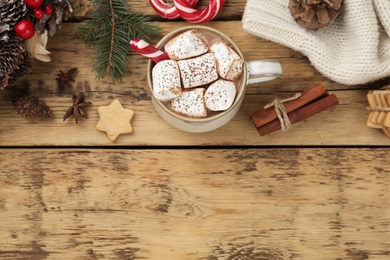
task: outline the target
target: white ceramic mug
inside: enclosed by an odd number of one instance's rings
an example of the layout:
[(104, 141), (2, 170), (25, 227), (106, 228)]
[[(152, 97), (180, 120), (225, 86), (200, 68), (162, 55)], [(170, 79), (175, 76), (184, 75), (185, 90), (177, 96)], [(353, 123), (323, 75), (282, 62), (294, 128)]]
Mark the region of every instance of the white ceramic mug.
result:
[(246, 61), (236, 44), (227, 36), (221, 32), (210, 27), (202, 26), (188, 26), (173, 31), (162, 38), (156, 46), (158, 48), (163, 50), (164, 45), (172, 38), (188, 30), (198, 29), (202, 32), (216, 35), (217, 38), (221, 38), (230, 44), (230, 45), (244, 61), (243, 66), (243, 73), (242, 73), (235, 100), (229, 109), (204, 118), (192, 118), (180, 115), (171, 110), (162, 102), (153, 97), (152, 70), (155, 63), (149, 60), (147, 68), (147, 78), (152, 97), (152, 104), (160, 116), (169, 124), (178, 129), (188, 132), (197, 133), (208, 132), (216, 129), (222, 126), (228, 122), (233, 118), (240, 108), (245, 95), (246, 87), (250, 84), (258, 83), (272, 80), (282, 76), (282, 68), (280, 62), (273, 60), (268, 60)]

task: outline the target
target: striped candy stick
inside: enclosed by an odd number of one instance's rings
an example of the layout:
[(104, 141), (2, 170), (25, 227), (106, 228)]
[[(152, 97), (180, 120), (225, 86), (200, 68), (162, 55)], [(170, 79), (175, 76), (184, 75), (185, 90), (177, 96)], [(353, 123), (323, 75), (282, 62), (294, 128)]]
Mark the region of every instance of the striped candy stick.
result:
[(169, 56), (164, 52), (158, 49), (141, 39), (137, 38), (136, 38), (132, 40), (131, 39), (130, 44), (133, 50), (146, 57), (152, 60), (156, 63), (163, 60), (169, 59)]

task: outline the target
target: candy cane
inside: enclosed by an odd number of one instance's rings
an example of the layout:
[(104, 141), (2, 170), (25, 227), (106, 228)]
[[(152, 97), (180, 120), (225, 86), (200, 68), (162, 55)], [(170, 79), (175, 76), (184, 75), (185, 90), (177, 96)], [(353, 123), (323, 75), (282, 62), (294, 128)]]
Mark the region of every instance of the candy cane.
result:
[(169, 56), (164, 52), (152, 46), (148, 43), (141, 39), (137, 38), (130, 41), (130, 44), (133, 50), (150, 59), (157, 63), (160, 61), (164, 60), (169, 59)]
[(204, 23), (209, 21), (213, 19), (217, 14), (220, 10), (224, 4), (225, 0), (210, 0), (210, 1), (209, 5), (205, 8), (200, 10), (195, 9), (191, 6), (190, 6), (186, 0), (174, 0), (174, 4), (176, 7), (178, 12), (182, 18), (189, 22), (196, 23)]
[[(180, 15), (175, 5), (174, 4), (170, 4), (164, 0), (150, 0), (150, 2), (155, 11), (161, 16), (165, 18), (172, 19), (176, 19), (180, 17)], [(194, 7), (198, 1), (199, 0), (185, 0), (186, 4), (191, 7)]]

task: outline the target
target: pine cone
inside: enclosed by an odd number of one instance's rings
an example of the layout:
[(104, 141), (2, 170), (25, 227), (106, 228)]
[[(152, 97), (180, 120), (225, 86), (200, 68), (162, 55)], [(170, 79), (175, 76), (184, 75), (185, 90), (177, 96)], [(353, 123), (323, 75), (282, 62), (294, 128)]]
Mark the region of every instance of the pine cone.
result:
[(27, 118), (48, 118), (52, 116), (53, 115), (53, 111), (42, 101), (38, 98), (34, 96), (25, 96), (27, 97), (23, 97), (15, 98), (13, 102), (16, 109), (18, 113)]
[(8, 41), (10, 37), (9, 34), (14, 28), (16, 24), (26, 16), (28, 10), (24, 0), (0, 0), (0, 41)]
[(68, 0), (45, 0), (44, 4), (47, 5), (51, 5), (54, 9), (54, 10), (53, 14), (49, 15), (45, 15), (42, 19), (36, 21), (35, 26), (36, 30), (42, 34), (43, 34), (45, 30), (48, 30), (50, 35), (52, 36), (56, 33), (57, 29), (57, 27), (60, 28), (63, 20), (67, 20), (67, 13), (69, 12), (73, 12), (72, 6)]
[(7, 24), (14, 26), (16, 25), (18, 21), (22, 20), (25, 16), (27, 12), (27, 7), (25, 4), (24, 0), (0, 0), (0, 23)]
[(19, 39), (15, 34), (11, 34), (8, 41), (0, 41), (0, 84), (1, 82), (0, 89), (9, 86), (9, 80), (12, 79), (14, 71), (19, 69), (19, 65), (25, 62), (25, 56), (24, 51), (25, 53), (24, 45), (21, 39)]
[(341, 0), (289, 0), (289, 7), (291, 14), (301, 27), (309, 29), (316, 30), (326, 27), (344, 10), (344, 6)]
[(11, 86), (15, 85), (16, 83), (27, 75), (31, 73), (32, 69), (33, 59), (31, 55), (27, 52), (26, 51), (22, 53), (24, 58), (21, 61), (21, 62), (18, 66), (10, 76), (9, 78), (8, 85)]

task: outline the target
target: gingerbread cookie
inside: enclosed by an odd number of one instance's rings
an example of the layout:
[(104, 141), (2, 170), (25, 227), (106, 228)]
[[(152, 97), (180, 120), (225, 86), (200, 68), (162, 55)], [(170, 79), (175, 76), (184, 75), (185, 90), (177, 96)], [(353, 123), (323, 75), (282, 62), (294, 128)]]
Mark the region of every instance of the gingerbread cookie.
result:
[(96, 129), (100, 131), (106, 132), (110, 141), (114, 142), (120, 134), (132, 133), (132, 127), (130, 122), (134, 114), (134, 111), (130, 109), (125, 109), (117, 98), (110, 105), (106, 106), (99, 106), (98, 111), (100, 116), (100, 120), (96, 126)]

